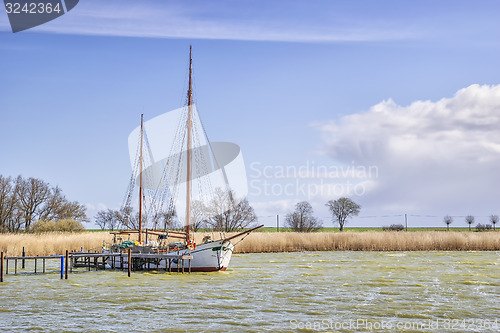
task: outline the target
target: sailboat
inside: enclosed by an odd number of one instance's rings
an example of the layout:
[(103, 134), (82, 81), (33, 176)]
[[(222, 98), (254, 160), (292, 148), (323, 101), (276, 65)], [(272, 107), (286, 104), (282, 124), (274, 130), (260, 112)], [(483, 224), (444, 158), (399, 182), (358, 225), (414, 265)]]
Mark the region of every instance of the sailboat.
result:
[[(227, 237), (221, 234), (219, 240), (213, 240), (206, 236), (201, 244), (196, 244), (191, 227), (193, 220), (192, 212), (193, 190), (193, 178), (200, 178), (206, 182), (218, 175), (223, 179), (223, 186), (227, 189), (230, 200), (234, 201), (228, 182), (228, 176), (224, 168), (214, 155), (209, 161), (215, 167), (200, 171), (202, 167), (193, 162), (193, 157), (208, 156), (207, 152), (213, 148), (208, 141), (195, 143), (193, 132), (204, 132), (203, 128), (196, 124), (202, 124), (193, 103), (192, 84), (192, 47), (190, 47), (189, 58), (189, 76), (187, 96), (187, 106), (178, 110), (180, 129), (182, 139), (177, 141), (186, 143), (186, 148), (178, 148), (177, 152), (170, 151), (167, 158), (160, 161), (151, 160), (148, 167), (144, 171), (144, 144), (145, 138), (143, 115), (141, 115), (139, 159), (139, 175), (137, 180), (139, 187), (139, 201), (138, 228), (111, 233), (115, 236), (114, 244), (105, 250), (114, 253), (118, 253), (130, 248), (133, 253), (155, 254), (154, 260), (145, 261), (134, 269), (150, 269), (154, 270), (167, 269), (178, 269), (183, 263), (179, 260), (161, 260), (161, 254), (176, 254), (179, 258), (183, 256), (190, 256), (190, 270), (196, 272), (225, 271), (229, 266), (234, 247), (232, 240), (245, 236), (264, 225), (258, 226)], [(161, 190), (170, 196), (169, 210), (172, 216), (177, 215), (184, 208), (184, 227), (182, 231), (164, 230), (158, 230), (156, 221), (154, 230), (143, 227), (143, 220), (144, 178), (149, 178), (149, 187), (155, 189), (155, 194)], [(112, 256), (110, 266), (117, 268), (122, 268), (128, 264), (122, 257)], [(125, 241), (119, 236), (138, 234), (138, 240), (134, 242), (129, 240)], [(174, 195), (180, 192), (185, 192), (185, 198), (183, 203)], [(174, 171), (166, 171), (171, 169), (176, 160), (179, 164)], [(207, 201), (206, 196), (197, 193), (198, 199)], [(162, 199), (157, 201), (164, 202), (166, 197), (159, 195)], [(179, 146), (174, 139), (171, 146)], [(178, 178), (185, 174), (185, 178), (181, 182)], [(148, 150), (152, 156), (152, 149), (148, 145)], [(157, 202), (152, 206), (163, 206)], [(168, 242), (169, 238), (177, 241)], [(175, 174), (176, 178), (167, 176)], [(184, 188), (179, 192), (180, 186)]]

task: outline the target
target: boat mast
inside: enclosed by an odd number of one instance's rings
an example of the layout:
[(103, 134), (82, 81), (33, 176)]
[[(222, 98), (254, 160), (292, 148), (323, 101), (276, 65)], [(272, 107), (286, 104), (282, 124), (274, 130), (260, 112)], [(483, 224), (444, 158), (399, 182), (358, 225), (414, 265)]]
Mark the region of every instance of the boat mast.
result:
[(140, 150), (140, 177), (139, 198), (139, 233), (138, 242), (141, 243), (142, 239), (142, 199), (143, 177), (143, 114), (141, 114), (141, 129)]
[(188, 106), (187, 129), (187, 178), (186, 187), (187, 185), (186, 194), (186, 220), (185, 224), (186, 242), (188, 243), (190, 240), (190, 234), (191, 212), (190, 204), (191, 194), (191, 148), (192, 142), (191, 144), (192, 114), (192, 57), (191, 53), (192, 49), (192, 46), (190, 46), (189, 61), (189, 76), (188, 101)]

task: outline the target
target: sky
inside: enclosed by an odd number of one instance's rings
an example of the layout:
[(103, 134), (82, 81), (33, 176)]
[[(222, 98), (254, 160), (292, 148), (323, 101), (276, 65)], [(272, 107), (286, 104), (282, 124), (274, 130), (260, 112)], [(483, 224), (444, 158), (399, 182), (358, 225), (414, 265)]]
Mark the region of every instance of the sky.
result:
[(500, 20), (499, 1), (278, 1), (221, 1), (85, 0), (61, 17), (32, 29), (12, 34), (5, 10), (0, 11), (0, 175), (34, 177), (60, 187), (67, 198), (85, 204), (91, 220), (100, 209), (118, 209), (123, 201), (131, 173), (127, 137), (139, 124), (141, 112), (147, 120), (184, 105), (187, 86), (189, 45), (193, 45), (194, 99), (210, 140), (237, 143), (241, 148), (247, 172), (248, 200), (255, 209), (261, 223), (273, 227), (279, 214), (280, 224), (298, 201), (308, 200), (325, 226), (333, 225), (325, 203), (346, 195), (362, 206), (360, 215), (348, 221), (347, 226), (380, 226), (403, 222), (407, 213), (409, 226), (444, 226), (443, 216), (455, 216), (453, 226), (466, 226), (464, 215), (474, 215), (477, 222), (487, 223), (489, 214), (500, 214)]

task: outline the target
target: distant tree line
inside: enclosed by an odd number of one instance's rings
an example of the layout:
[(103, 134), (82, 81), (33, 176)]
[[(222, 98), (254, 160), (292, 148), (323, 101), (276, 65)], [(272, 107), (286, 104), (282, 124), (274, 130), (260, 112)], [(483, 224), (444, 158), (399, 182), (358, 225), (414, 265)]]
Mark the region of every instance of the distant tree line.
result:
[(42, 180), (34, 178), (24, 178), (20, 176), (13, 178), (0, 175), (0, 232), (9, 232), (30, 231), (34, 223), (38, 221), (48, 221), (73, 220), (79, 223), (88, 221), (86, 214), (86, 207), (75, 201), (70, 201), (63, 195), (62, 191), (58, 186), (53, 187)]
[[(196, 201), (192, 202), (191, 210), (192, 218), (190, 227), (194, 231), (201, 229), (211, 229), (216, 231), (231, 232), (253, 226), (257, 219), (254, 209), (249, 204), (247, 199), (237, 200), (234, 199), (234, 193), (216, 189), (213, 197), (211, 201), (207, 203)], [(127, 206), (117, 210), (108, 209), (99, 211), (95, 217), (95, 222), (102, 230), (109, 229), (138, 229), (139, 214), (134, 212), (131, 206)], [(148, 226), (157, 229), (178, 229), (182, 228), (174, 211), (160, 213), (156, 216), (152, 216), (144, 214), (142, 218), (143, 226)]]
[[(491, 224), (484, 224), (478, 223), (476, 226), (476, 230), (479, 231), (485, 231), (492, 230), (490, 229), (496, 230), (496, 224), (497, 224), (499, 220), (499, 216), (497, 215), (491, 215), (489, 218)], [(468, 225), (469, 231), (471, 231), (471, 227), (472, 225), (475, 221), (475, 217), (471, 215), (468, 215), (465, 217), (465, 221)], [(449, 230), (449, 225), (454, 222), (453, 221), (453, 217), (452, 217), (448, 215), (444, 217), (444, 222), (447, 226), (447, 230)]]
[[(128, 229), (139, 229), (139, 213), (134, 211), (131, 206), (124, 206), (118, 210), (108, 209), (98, 211), (94, 218), (95, 224), (103, 230)], [(175, 213), (169, 213), (163, 212), (154, 217), (151, 217), (144, 213), (142, 217), (142, 224), (144, 228), (151, 224), (147, 221), (151, 220), (155, 224), (154, 229), (168, 229), (166, 228), (175, 229), (179, 229), (182, 227), (177, 224), (174, 218)]]

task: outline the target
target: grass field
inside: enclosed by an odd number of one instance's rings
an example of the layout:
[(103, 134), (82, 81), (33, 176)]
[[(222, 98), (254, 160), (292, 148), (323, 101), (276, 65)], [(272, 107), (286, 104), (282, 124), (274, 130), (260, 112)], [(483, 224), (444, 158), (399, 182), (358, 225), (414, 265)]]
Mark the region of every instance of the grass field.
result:
[[(375, 228), (350, 228), (344, 232), (332, 231), (318, 232), (314, 233), (274, 232), (266, 229), (262, 232), (253, 232), (242, 240), (237, 238), (232, 242), (236, 244), (235, 253), (282, 252), (311, 251), (410, 251), (441, 250), (447, 251), (486, 250), (500, 250), (500, 232), (491, 231), (487, 232), (452, 231), (448, 232), (440, 230), (426, 230), (419, 228), (413, 232), (382, 232)], [(0, 234), (0, 250), (8, 256), (20, 256), (24, 247), (27, 255), (42, 255), (61, 254), (68, 250), (91, 250), (100, 251), (103, 243), (112, 241), (112, 236), (107, 232), (95, 232), (69, 233), (54, 232), (41, 234)], [(196, 233), (195, 238), (199, 245), (205, 233)], [(214, 233), (211, 239), (217, 239), (220, 234)]]

